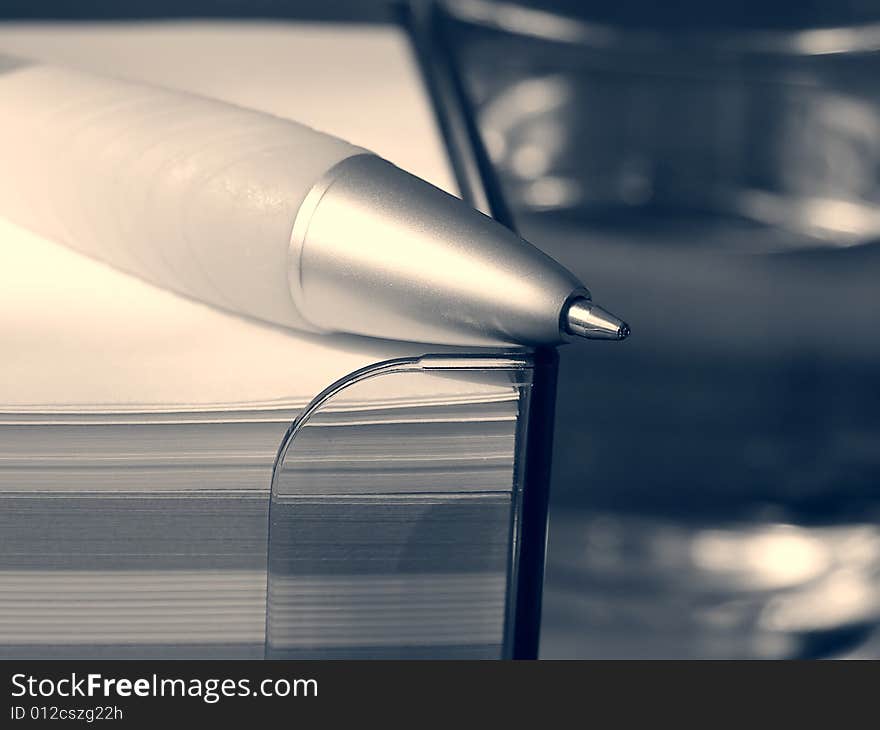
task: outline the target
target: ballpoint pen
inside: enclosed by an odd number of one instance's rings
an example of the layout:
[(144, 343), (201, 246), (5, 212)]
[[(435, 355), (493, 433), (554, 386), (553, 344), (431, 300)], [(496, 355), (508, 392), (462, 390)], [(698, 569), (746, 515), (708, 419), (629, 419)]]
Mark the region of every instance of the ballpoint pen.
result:
[(587, 290), (573, 274), (508, 229), (459, 200), (364, 149), (288, 120), (181, 92), (0, 56), (0, 214), (66, 245), (178, 293), (269, 322), (312, 332), (343, 332), (394, 339), (457, 345), (555, 345), (574, 337), (623, 340), (629, 333), (628, 325), (593, 303)]

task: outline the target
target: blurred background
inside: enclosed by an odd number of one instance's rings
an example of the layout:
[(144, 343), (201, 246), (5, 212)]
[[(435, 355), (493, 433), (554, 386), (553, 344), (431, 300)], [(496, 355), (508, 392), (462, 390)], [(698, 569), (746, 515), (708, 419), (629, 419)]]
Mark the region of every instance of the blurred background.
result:
[(649, 0), (449, 1), (458, 61), (487, 149), (522, 233), (585, 278), (596, 296), (631, 323), (634, 336), (622, 345), (562, 348), (550, 529), (541, 655), (548, 658), (783, 658), (880, 656), (880, 327), (880, 86), (880, 5), (871, 1), (656, 3)]
[[(562, 348), (541, 656), (548, 658), (759, 658), (880, 657), (880, 153), (880, 2), (863, 0), (682, 0), (671, 4), (646, 0), (442, 0), (444, 33), (489, 158), (521, 233), (582, 276), (605, 306), (629, 320), (634, 333), (626, 343)], [(84, 3), (100, 16), (184, 15), (302, 17), (318, 4), (276, 0), (202, 0), (179, 5), (138, 0), (121, 9), (108, 2)], [(387, 1), (320, 3), (320, 17), (375, 19)], [(4, 12), (11, 17), (77, 16), (66, 3), (9, 1)]]

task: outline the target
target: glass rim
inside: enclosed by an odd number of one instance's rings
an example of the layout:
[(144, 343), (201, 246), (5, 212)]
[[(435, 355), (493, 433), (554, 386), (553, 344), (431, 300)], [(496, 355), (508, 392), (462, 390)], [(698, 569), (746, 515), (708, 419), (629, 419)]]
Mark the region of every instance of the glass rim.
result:
[(444, 6), (448, 14), (460, 21), (514, 35), (572, 46), (628, 53), (646, 53), (694, 51), (721, 53), (806, 57), (870, 53), (880, 51), (880, 22), (799, 29), (709, 30), (676, 31), (627, 28), (607, 23), (590, 21), (508, 2), (495, 2), (491, 0), (445, 0)]

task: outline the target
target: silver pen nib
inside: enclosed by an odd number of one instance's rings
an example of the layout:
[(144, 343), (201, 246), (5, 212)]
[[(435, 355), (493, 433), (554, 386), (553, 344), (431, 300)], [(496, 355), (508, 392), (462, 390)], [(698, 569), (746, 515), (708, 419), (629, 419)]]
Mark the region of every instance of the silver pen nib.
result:
[(577, 298), (568, 303), (567, 307), (562, 314), (562, 324), (566, 333), (573, 335), (590, 339), (599, 339), (622, 340), (630, 335), (630, 327), (624, 322), (586, 298)]

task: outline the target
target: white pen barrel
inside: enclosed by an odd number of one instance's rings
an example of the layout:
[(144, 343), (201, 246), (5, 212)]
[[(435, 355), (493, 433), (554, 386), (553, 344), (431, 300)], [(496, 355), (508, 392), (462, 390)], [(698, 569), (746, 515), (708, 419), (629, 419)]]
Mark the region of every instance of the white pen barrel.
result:
[(192, 95), (56, 67), (0, 56), (0, 215), (70, 247), (154, 283), (211, 304), (287, 326), (311, 329), (292, 303), (288, 279), (288, 251), (294, 219), (303, 199), (323, 174), (339, 162), (365, 150), (293, 122)]

